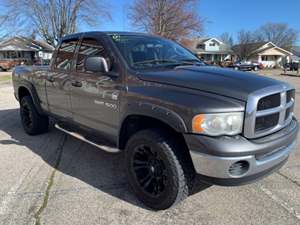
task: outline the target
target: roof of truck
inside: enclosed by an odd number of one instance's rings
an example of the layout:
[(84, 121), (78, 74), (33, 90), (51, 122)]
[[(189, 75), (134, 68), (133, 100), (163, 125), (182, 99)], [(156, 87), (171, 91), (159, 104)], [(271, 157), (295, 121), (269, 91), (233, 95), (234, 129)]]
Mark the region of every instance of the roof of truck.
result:
[(156, 36), (154, 35), (153, 35), (145, 33), (134, 32), (116, 31), (92, 31), (88, 32), (84, 32), (76, 33), (64, 36), (62, 39), (62, 40), (66, 40), (76, 38), (78, 38), (84, 35), (94, 36), (105, 35), (131, 35), (148, 36)]

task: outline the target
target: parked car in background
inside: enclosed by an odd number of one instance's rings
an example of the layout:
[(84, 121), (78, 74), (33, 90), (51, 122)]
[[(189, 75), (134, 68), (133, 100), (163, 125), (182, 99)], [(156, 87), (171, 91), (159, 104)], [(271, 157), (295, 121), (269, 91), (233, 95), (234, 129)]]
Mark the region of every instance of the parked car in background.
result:
[(225, 60), (220, 63), (220, 66), (223, 67), (233, 67), (234, 62), (232, 60), (228, 59), (229, 60)]
[(234, 63), (229, 67), (233, 67), (235, 70), (250, 71), (257, 71), (261, 69), (263, 69), (263, 65), (257, 62), (245, 61), (238, 61)]
[(5, 60), (0, 60), (0, 71), (6, 71), (11, 69), (18, 65), (21, 65), (21, 61), (19, 60), (7, 60), (3, 59)]
[(17, 59), (10, 60), (2, 59), (4, 60), (0, 60), (0, 72), (3, 71), (7, 71), (11, 70), (15, 67), (21, 65), (31, 65), (42, 66), (49, 65), (50, 63), (50, 59), (43, 60), (41, 59), (32, 61)]
[(289, 63), (286, 63), (284, 66), (284, 70), (289, 71), (298, 71), (299, 69), (299, 62), (293, 62)]

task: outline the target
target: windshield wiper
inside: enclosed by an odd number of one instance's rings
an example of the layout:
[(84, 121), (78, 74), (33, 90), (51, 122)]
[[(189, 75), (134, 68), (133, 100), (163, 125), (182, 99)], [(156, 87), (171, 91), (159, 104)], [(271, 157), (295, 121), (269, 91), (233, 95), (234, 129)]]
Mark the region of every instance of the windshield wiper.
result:
[(175, 67), (179, 66), (190, 65), (202, 66), (205, 64), (201, 61), (196, 59), (187, 59), (177, 60), (159, 59), (154, 59), (152, 60), (147, 60), (133, 63), (134, 66), (149, 64), (154, 65), (157, 63), (159, 63), (160, 64), (156, 66), (161, 66), (168, 67), (170, 66)]
[(183, 60), (179, 60), (178, 62), (184, 65), (203, 65), (203, 62), (199, 60), (195, 59), (181, 59)]
[(158, 59), (155, 59), (151, 60), (147, 60), (133, 63), (133, 65), (147, 64), (162, 63), (177, 63), (179, 62), (174, 60)]

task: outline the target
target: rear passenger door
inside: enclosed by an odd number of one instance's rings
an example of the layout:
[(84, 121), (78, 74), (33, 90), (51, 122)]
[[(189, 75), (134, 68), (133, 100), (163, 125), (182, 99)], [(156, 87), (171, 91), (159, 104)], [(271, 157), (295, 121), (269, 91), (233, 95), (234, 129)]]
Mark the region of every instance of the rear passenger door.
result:
[[(98, 131), (108, 138), (113, 139), (117, 136), (119, 117), (119, 100), (121, 81), (121, 77), (118, 71), (118, 67), (113, 63), (113, 61), (101, 39), (85, 37), (83, 38), (80, 46), (78, 52), (76, 64), (76, 71), (72, 77), (73, 86), (71, 88), (71, 97), (73, 116), (73, 120), (81, 124)], [(103, 56), (110, 66), (110, 71), (107, 73), (97, 73), (85, 70), (85, 62), (86, 58), (91, 56)]]
[(71, 96), (70, 98), (71, 90), (71, 85), (70, 74), (72, 71), (74, 60), (75, 53), (78, 41), (78, 39), (72, 39), (63, 41), (58, 49), (55, 60), (52, 65), (51, 69), (46, 77), (46, 88), (48, 107), (50, 112), (63, 118), (72, 119), (71, 104)]

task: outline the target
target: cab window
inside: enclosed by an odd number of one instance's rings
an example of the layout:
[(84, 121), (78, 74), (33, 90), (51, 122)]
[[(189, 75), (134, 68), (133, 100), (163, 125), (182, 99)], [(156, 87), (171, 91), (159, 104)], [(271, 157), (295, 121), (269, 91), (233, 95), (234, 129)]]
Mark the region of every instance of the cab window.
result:
[(76, 65), (76, 70), (79, 72), (84, 72), (93, 73), (89, 71), (85, 71), (84, 63), (87, 57), (94, 56), (99, 56), (105, 58), (108, 64), (110, 62), (109, 58), (104, 49), (103, 45), (99, 44), (97, 40), (88, 38), (84, 39), (83, 39), (80, 47), (78, 53)]
[(74, 54), (78, 40), (69, 40), (62, 42), (60, 47), (59, 47), (56, 59), (55, 66), (58, 69), (64, 70), (68, 70), (72, 67), (73, 57), (74, 59)]

